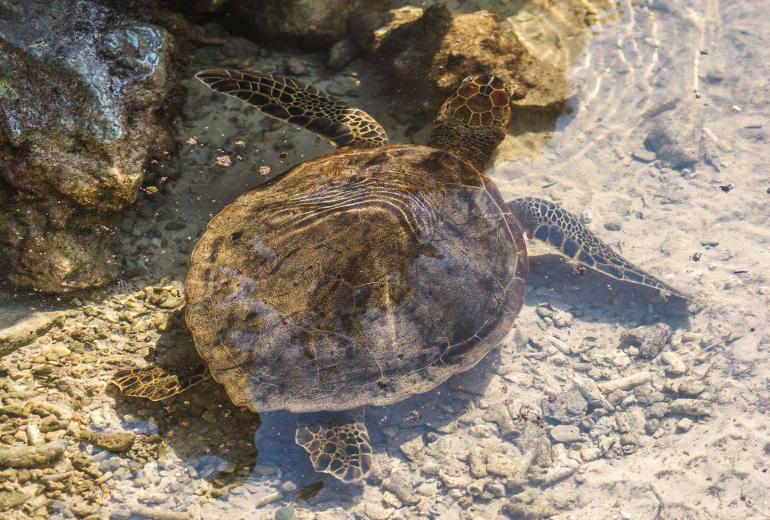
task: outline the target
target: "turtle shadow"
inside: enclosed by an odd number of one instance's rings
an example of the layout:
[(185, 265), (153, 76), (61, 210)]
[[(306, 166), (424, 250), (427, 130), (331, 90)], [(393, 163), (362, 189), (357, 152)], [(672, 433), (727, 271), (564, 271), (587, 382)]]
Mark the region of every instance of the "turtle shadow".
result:
[[(297, 425), (297, 416), (289, 412), (276, 412), (256, 414), (233, 405), (220, 384), (207, 380), (177, 395), (158, 402), (123, 396), (112, 387), (109, 391), (115, 398), (115, 412), (122, 420), (123, 429), (139, 434), (171, 449), (183, 465), (193, 468), (198, 476), (220, 487), (241, 486), (248, 490), (249, 486), (278, 481), (296, 483), (299, 492), (285, 492), (283, 499), (289, 502), (297, 501), (304, 491), (314, 486), (322, 488), (318, 493), (306, 499), (306, 504), (316, 510), (339, 507), (340, 502), (352, 507), (362, 499), (363, 486), (345, 484), (330, 475), (317, 473), (313, 468), (307, 453), (295, 443), (294, 436)], [(501, 363), (501, 349), (494, 349), (472, 369), (454, 376), (431, 391), (385, 407), (366, 407), (364, 411), (376, 458), (374, 471), (369, 480), (375, 483), (391, 470), (391, 462), (396, 459), (404, 460), (400, 445), (419, 436), (440, 432), (449, 424), (478, 403)], [(160, 365), (194, 364), (197, 359), (191, 335), (180, 316), (175, 316), (166, 331), (162, 331), (155, 347), (148, 357), (148, 362)]]
[[(222, 386), (208, 379), (181, 393), (160, 401), (122, 396), (113, 385), (108, 386), (108, 392), (115, 397), (115, 413), (120, 418), (123, 429), (141, 435), (158, 449), (149, 452), (156, 452), (158, 461), (162, 459), (166, 448), (170, 448), (183, 464), (194, 469), (198, 477), (210, 481), (216, 486), (228, 486), (237, 481), (245, 481), (256, 464), (257, 454), (252, 440), (254, 432), (261, 426), (259, 416), (232, 404)], [(162, 366), (187, 367), (192, 371), (197, 371), (202, 364), (196, 353), (191, 335), (185, 324), (180, 311), (176, 311), (147, 357), (148, 363)]]
[[(476, 405), (485, 392), (502, 362), (501, 348), (495, 348), (474, 367), (466, 371), (455, 375), (429, 392), (412, 396), (400, 402), (381, 407), (364, 407), (365, 420), (375, 455), (374, 467), (368, 481), (375, 484), (389, 476), (396, 460), (407, 462), (399, 447), (406, 442), (432, 433), (441, 434), (445, 427)], [(280, 470), (281, 479), (295, 482), (301, 490), (322, 482), (322, 490), (305, 502), (315, 510), (322, 510), (339, 506), (341, 502), (347, 506), (352, 506), (362, 499), (363, 486), (345, 484), (330, 475), (315, 472), (306, 452), (294, 442), (294, 436), (297, 425), (297, 416), (288, 412), (260, 413), (261, 425), (255, 436), (254, 442), (257, 447), (259, 465), (256, 471), (275, 475), (275, 469)], [(405, 474), (400, 473), (397, 478), (408, 478)], [(410, 482), (413, 488), (420, 482)]]
[(665, 299), (659, 291), (648, 287), (616, 280), (592, 270), (575, 269), (574, 265), (557, 255), (531, 256), (527, 285), (530, 289), (524, 303), (529, 306), (548, 304), (560, 310), (568, 310), (580, 321), (592, 323), (613, 323), (631, 327), (662, 322), (676, 329), (688, 329), (691, 312), (688, 300), (674, 296)]

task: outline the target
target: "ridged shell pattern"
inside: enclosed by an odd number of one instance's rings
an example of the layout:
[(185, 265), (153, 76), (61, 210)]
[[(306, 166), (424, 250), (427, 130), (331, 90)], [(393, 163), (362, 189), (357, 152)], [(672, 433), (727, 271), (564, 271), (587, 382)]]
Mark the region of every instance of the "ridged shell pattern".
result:
[(521, 231), (489, 179), (449, 153), (422, 146), (391, 146), (379, 149), (340, 152), (303, 163), (272, 184), (244, 194), (213, 219), (195, 249), (186, 284), (188, 300), (186, 317), (198, 350), (217, 381), (223, 384), (234, 403), (258, 411), (285, 409), (295, 412), (349, 409), (364, 405), (385, 405), (431, 389), (455, 373), (471, 368), (507, 333), (522, 304), (527, 262)]

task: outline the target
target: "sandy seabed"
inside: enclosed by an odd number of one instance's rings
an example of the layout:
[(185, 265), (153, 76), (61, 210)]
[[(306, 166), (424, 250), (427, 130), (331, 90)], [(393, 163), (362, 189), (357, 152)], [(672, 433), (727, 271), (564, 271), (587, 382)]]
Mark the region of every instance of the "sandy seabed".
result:
[[(57, 442), (48, 469), (0, 471), (1, 499), (22, 501), (5, 513), (11, 518), (88, 516), (172, 518), (367, 518), (752, 519), (770, 518), (770, 285), (770, 186), (768, 132), (770, 108), (770, 15), (761, 2), (708, 0), (695, 5), (678, 1), (621, 3), (611, 20), (596, 26), (574, 54), (556, 53), (551, 59), (567, 61), (572, 88), (565, 113), (536, 132), (516, 129), (503, 143), (490, 172), (504, 197), (535, 196), (552, 199), (582, 218), (598, 235), (632, 261), (691, 296), (689, 307), (644, 290), (578, 271), (555, 256), (532, 256), (527, 300), (514, 330), (498, 352), (433, 392), (381, 410), (369, 410), (367, 419), (378, 456), (378, 471), (364, 485), (347, 487), (314, 473), (303, 453), (291, 442), (293, 419), (289, 414), (266, 414), (254, 440), (258, 419), (233, 408), (216, 385), (203, 385), (164, 404), (133, 403), (104, 390), (108, 379), (120, 367), (140, 364), (150, 348), (189, 343), (178, 315), (184, 299), (180, 289), (191, 247), (211, 216), (256, 183), (255, 170), (277, 172), (330, 149), (313, 137), (246, 111), (237, 101), (217, 98), (190, 80), (190, 96), (176, 128), (181, 154), (156, 173), (161, 192), (144, 197), (121, 225), (128, 277), (116, 287), (61, 302), (8, 294), (5, 318), (49, 308), (59, 313), (32, 343), (0, 359), (3, 422), (0, 434), (15, 440)], [(405, 142), (404, 131), (388, 117), (366, 82), (367, 74), (328, 76), (319, 57), (262, 50), (235, 37), (221, 47), (204, 49), (195, 54), (193, 68), (215, 64), (291, 71), (375, 114), (390, 131), (392, 140)], [(486, 2), (506, 16), (538, 53), (559, 19), (555, 14), (540, 35), (526, 18), (503, 3)], [(216, 158), (225, 154), (235, 159), (231, 168), (216, 167)]]

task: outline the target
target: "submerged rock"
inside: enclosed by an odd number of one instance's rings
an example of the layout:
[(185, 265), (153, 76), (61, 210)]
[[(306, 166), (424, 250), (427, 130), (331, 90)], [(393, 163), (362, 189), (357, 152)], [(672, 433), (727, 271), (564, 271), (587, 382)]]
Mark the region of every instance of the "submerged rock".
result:
[(620, 339), (619, 349), (624, 349), (630, 347), (636, 347), (638, 350), (638, 356), (645, 359), (651, 359), (659, 355), (670, 342), (673, 335), (673, 329), (668, 325), (663, 323), (659, 323), (655, 325), (638, 327), (624, 332)]
[(4, 273), (13, 284), (53, 293), (70, 291), (107, 284), (118, 275), (120, 263), (112, 248), (113, 231), (110, 226), (112, 217), (85, 210), (68, 201), (60, 199), (43, 199), (21, 195), (5, 197), (0, 189), (0, 263), (10, 268)]
[[(144, 176), (144, 165), (152, 154), (170, 147), (171, 138), (159, 113), (169, 89), (168, 61), (171, 47), (170, 35), (162, 28), (124, 18), (105, 7), (87, 0), (59, 2), (30, 1), (0, 4), (0, 177), (11, 186), (0, 189), (24, 194), (26, 206), (34, 215), (19, 215), (19, 197), (5, 197), (15, 208), (4, 207), (0, 235), (3, 245), (14, 249), (3, 253), (10, 266), (9, 278), (15, 283), (50, 292), (62, 292), (105, 283), (117, 273), (114, 265), (101, 266), (112, 256), (104, 235), (97, 232), (106, 221), (97, 211), (116, 211), (134, 202)], [(57, 204), (65, 209), (47, 215)], [(35, 236), (45, 236), (47, 240), (35, 243)]]
[(15, 187), (41, 195), (54, 191), (86, 207), (111, 210), (118, 209), (134, 201), (143, 176), (143, 166), (151, 149), (165, 133), (156, 113), (166, 93), (169, 34), (160, 27), (115, 18), (109, 10), (92, 2), (78, 1), (59, 3), (31, 0), (3, 8), (0, 27), (0, 81), (4, 87), (0, 105), (1, 150), (10, 156), (0, 171), (3, 178)]
[(16, 309), (3, 306), (0, 310), (0, 358), (20, 347), (32, 342), (36, 338), (47, 331), (62, 316), (62, 312), (35, 312), (30, 314), (26, 306)]
[(547, 105), (563, 101), (566, 93), (566, 82), (563, 71), (531, 55), (508, 26), (500, 22), (495, 15), (487, 11), (464, 14), (453, 14), (442, 4), (424, 10), (417, 8), (404, 8), (391, 11), (386, 15), (371, 13), (361, 14), (352, 26), (356, 42), (382, 66), (383, 76), (389, 79), (404, 101), (409, 103), (409, 109), (432, 113), (463, 78), (469, 75), (493, 71), (514, 87), (516, 97), (523, 98), (521, 104)]
[(0, 467), (21, 468), (31, 468), (43, 466), (52, 463), (60, 458), (68, 446), (68, 442), (64, 440), (60, 440), (49, 443), (35, 446), (20, 446), (5, 448), (0, 448)]
[(348, 22), (358, 10), (372, 10), (382, 3), (375, 0), (262, 0), (258, 2), (229, 1), (225, 9), (231, 14), (231, 18), (248, 27), (254, 38), (272, 43), (279, 42), (297, 44), (309, 50), (326, 49), (344, 38), (347, 32)]
[(25, 494), (19, 492), (13, 491), (0, 491), (0, 511), (6, 511), (21, 505), (25, 503), (28, 498)]

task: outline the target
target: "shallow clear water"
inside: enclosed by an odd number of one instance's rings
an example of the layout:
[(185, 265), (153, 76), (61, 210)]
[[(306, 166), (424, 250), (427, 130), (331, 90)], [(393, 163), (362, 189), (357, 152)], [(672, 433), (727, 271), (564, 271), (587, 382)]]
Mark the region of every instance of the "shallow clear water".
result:
[[(74, 295), (41, 296), (4, 286), (0, 295), (0, 331), (35, 316), (24, 345), (0, 358), (0, 449), (60, 442), (65, 452), (31, 469), (0, 469), (0, 505), (6, 518), (86, 516), (124, 518), (426, 518), (445, 519), (528, 518), (767, 518), (770, 514), (767, 467), (770, 463), (770, 370), (767, 363), (770, 313), (770, 176), (767, 171), (770, 58), (770, 16), (760, 2), (621, 2), (614, 6), (561, 2), (532, 3), (476, 0), (449, 5), (455, 12), (495, 9), (532, 54), (564, 72), (567, 88), (565, 103), (520, 109), (489, 170), (504, 199), (533, 195), (558, 202), (626, 258), (690, 296), (689, 304), (578, 268), (532, 243), (526, 302), (509, 336), (477, 366), (429, 392), (388, 407), (365, 409), (376, 457), (372, 477), (352, 486), (314, 472), (305, 452), (294, 444), (295, 415), (279, 412), (257, 416), (234, 407), (220, 386), (207, 381), (169, 400), (153, 403), (121, 397), (106, 383), (119, 368), (143, 365), (149, 351), (168, 364), (187, 364), (192, 341), (181, 317), (182, 287), (190, 252), (211, 217), (242, 193), (291, 166), (331, 150), (316, 137), (245, 110), (237, 100), (216, 97), (191, 78), (182, 116), (174, 122), (179, 154), (155, 166), (151, 178), (161, 191), (143, 197), (122, 219), (119, 236), (126, 270), (117, 285)], [(378, 94), (369, 64), (361, 59), (336, 75), (324, 68), (325, 56), (265, 49), (210, 24), (205, 33), (224, 44), (201, 44), (193, 54), (190, 72), (217, 65), (282, 71), (288, 62), (308, 80), (379, 117), (394, 142), (422, 141), (428, 130), (397, 122)], [(671, 337), (633, 341), (638, 326), (670, 326)], [(213, 165), (222, 154), (235, 158), (229, 169)], [(92, 433), (133, 435), (94, 438)]]

